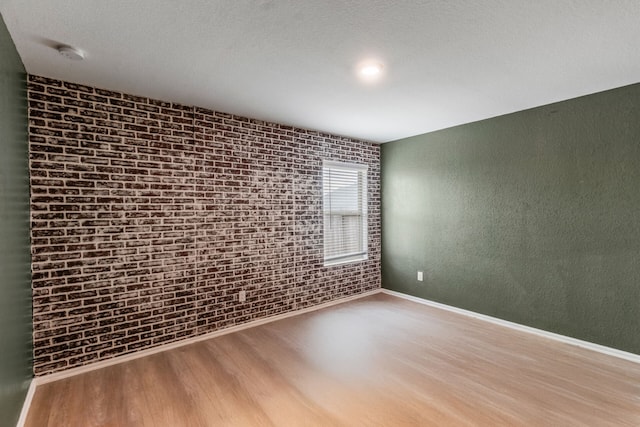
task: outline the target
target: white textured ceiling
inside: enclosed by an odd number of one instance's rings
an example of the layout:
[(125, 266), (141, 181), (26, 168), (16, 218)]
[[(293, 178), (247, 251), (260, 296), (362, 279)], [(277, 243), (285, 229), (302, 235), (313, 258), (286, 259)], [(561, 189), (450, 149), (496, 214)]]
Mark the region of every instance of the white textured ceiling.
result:
[[(343, 0), (0, 0), (0, 9), (28, 72), (100, 87), (379, 142), (383, 142), (495, 116), (640, 81), (640, 0)], [(360, 60), (372, 57), (385, 63), (385, 76), (376, 84), (364, 84), (357, 79), (353, 69)], [(63, 58), (51, 47), (66, 43), (87, 51), (86, 61), (76, 62)]]

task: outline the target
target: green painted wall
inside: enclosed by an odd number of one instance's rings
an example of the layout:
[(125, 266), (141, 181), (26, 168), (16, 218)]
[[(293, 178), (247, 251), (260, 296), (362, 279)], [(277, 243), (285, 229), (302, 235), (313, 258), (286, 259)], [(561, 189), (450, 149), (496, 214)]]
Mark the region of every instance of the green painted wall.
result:
[[(605, 92), (384, 144), (382, 148), (382, 265), (383, 287), (542, 329), (640, 354), (640, 83)], [(416, 270), (425, 270), (425, 282), (416, 281)]]
[(15, 426), (32, 376), (32, 325), (30, 269), (28, 152), (27, 125), (26, 73), (5, 25), (0, 16), (0, 294), (0, 426)]

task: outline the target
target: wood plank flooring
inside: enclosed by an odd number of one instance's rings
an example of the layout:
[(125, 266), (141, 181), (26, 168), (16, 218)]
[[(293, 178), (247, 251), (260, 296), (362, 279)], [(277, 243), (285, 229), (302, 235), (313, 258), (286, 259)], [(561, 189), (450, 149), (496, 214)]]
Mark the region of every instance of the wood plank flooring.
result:
[(389, 426), (640, 426), (640, 365), (383, 294), (373, 296), (220, 337), (39, 386), (26, 423), (28, 427), (69, 426)]

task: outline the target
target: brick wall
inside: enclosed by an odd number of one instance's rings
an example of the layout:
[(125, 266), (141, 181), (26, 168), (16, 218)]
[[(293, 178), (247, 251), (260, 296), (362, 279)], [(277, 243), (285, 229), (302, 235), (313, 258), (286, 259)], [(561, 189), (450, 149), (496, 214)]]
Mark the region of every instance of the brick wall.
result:
[[(29, 76), (29, 94), (34, 345), (34, 371), (37, 376), (199, 335), (248, 321), (295, 310), (380, 287), (380, 229), (379, 146), (316, 132), (39, 77)], [(323, 268), (321, 173), (322, 158), (369, 164), (369, 261)], [(247, 290), (247, 301), (241, 304), (237, 299), (238, 290)]]

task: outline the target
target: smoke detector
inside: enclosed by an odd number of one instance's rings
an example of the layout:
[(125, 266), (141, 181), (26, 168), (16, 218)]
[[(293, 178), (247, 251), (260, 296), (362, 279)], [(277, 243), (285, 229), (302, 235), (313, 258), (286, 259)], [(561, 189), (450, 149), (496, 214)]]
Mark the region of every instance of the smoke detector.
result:
[(57, 48), (58, 52), (63, 56), (68, 59), (79, 61), (79, 60), (83, 60), (85, 56), (84, 52), (76, 48), (70, 46), (64, 45)]

